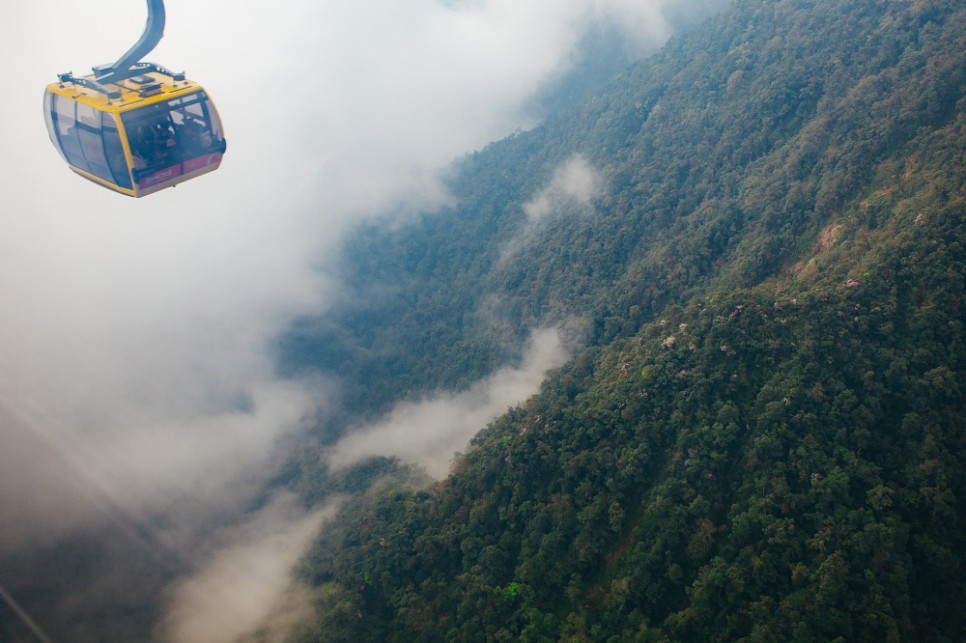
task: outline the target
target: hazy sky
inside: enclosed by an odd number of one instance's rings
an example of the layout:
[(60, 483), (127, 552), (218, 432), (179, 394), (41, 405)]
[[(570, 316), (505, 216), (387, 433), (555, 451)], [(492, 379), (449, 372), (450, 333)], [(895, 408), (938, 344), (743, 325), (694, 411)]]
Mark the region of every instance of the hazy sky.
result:
[[(298, 315), (323, 313), (339, 285), (326, 277), (346, 229), (362, 218), (432, 206), (444, 199), (436, 175), (455, 157), (536, 122), (540, 115), (527, 111), (537, 93), (569, 68), (583, 29), (596, 18), (621, 23), (642, 50), (668, 37), (663, 11), (684, 12), (693, 0), (295, 0), (276, 2), (168, 0), (165, 39), (147, 59), (181, 71), (205, 85), (220, 108), (229, 149), (219, 172), (137, 201), (112, 193), (71, 174), (48, 140), (41, 103), (44, 86), (63, 70), (85, 75), (93, 64), (112, 62), (138, 38), (146, 15), (143, 0), (68, 1), (4, 0), (0, 7), (0, 59), (5, 61), (4, 105), (1, 116), (0, 219), (0, 426), (0, 554), (31, 550), (101, 521), (115, 519), (159, 526), (153, 544), (200, 554), (190, 564), (215, 571), (257, 545), (226, 537), (214, 544), (199, 544), (214, 522), (226, 529), (260, 520), (238, 513), (277, 464), (279, 442), (313, 425), (335, 389), (328, 381), (278, 381), (269, 347), (288, 322)], [(320, 517), (273, 504), (268, 507), (290, 531), (257, 542), (282, 542), (290, 565)], [(168, 616), (157, 636), (186, 642), (192, 635)], [(172, 587), (172, 614), (186, 609), (178, 589), (206, 584), (198, 576)], [(501, 394), (498, 412), (514, 401)], [(0, 587), (12, 584), (0, 568)], [(391, 416), (377, 430), (390, 430)], [(43, 627), (45, 614), (32, 614)]]

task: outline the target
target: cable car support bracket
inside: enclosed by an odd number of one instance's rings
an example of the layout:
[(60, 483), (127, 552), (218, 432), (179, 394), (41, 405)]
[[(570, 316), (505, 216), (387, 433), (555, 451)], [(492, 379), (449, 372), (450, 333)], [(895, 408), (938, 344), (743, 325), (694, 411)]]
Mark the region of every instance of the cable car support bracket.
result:
[[(72, 83), (89, 88), (104, 94), (111, 100), (120, 98), (121, 94), (119, 90), (107, 88), (108, 84), (116, 84), (127, 79), (133, 79), (138, 83), (137, 77), (149, 72), (159, 72), (171, 77), (175, 82), (185, 81), (185, 72), (173, 72), (155, 63), (141, 62), (141, 59), (154, 49), (163, 37), (166, 16), (163, 0), (147, 0), (148, 16), (144, 31), (137, 42), (115, 62), (93, 67), (94, 79), (77, 77), (70, 72), (57, 74), (61, 83)], [(147, 87), (141, 91), (151, 91)]]

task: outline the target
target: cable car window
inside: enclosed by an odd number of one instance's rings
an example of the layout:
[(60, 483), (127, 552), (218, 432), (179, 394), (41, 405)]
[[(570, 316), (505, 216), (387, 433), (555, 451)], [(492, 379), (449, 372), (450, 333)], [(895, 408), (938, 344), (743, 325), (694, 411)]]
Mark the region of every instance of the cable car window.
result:
[(220, 124), (217, 119), (212, 117), (214, 113), (207, 98), (201, 91), (183, 98), (176, 99), (169, 102), (170, 114), (177, 135), (178, 143), (185, 158), (188, 158), (217, 151), (223, 151), (222, 138)]
[(78, 102), (77, 109), (77, 129), (82, 151), (89, 165), (89, 171), (97, 177), (114, 183), (114, 179), (106, 158), (101, 133), (99, 112), (92, 107)]
[(73, 101), (60, 96), (54, 96), (55, 110), (59, 136), (62, 137), (68, 136), (75, 122), (75, 117), (74, 112), (76, 103)]
[(123, 113), (122, 120), (127, 133), (135, 168), (135, 178), (148, 172), (193, 159), (206, 154), (224, 151), (224, 142), (220, 125), (203, 91), (180, 98)]
[(142, 172), (157, 170), (177, 163), (173, 126), (163, 103), (157, 107), (153, 106), (140, 109), (121, 115), (127, 133), (132, 156), (136, 179)]
[(132, 184), (122, 143), (115, 117), (108, 113), (102, 113), (102, 119), (101, 128), (105, 150), (109, 166), (112, 172), (115, 184), (125, 188), (131, 188)]
[(216, 112), (212, 106), (210, 101), (206, 98), (203, 103), (204, 111), (210, 124), (210, 129), (213, 136), (221, 145), (224, 141), (224, 136), (222, 130), (221, 124)]
[(76, 125), (75, 114), (76, 101), (57, 95), (54, 99), (54, 111), (56, 123), (56, 129), (62, 152), (70, 164), (88, 172), (88, 165), (83, 155)]
[(54, 124), (55, 117), (53, 109), (55, 95), (48, 91), (44, 95), (44, 104), (45, 118), (49, 136), (55, 147), (64, 160), (67, 161), (58, 138), (58, 134)]

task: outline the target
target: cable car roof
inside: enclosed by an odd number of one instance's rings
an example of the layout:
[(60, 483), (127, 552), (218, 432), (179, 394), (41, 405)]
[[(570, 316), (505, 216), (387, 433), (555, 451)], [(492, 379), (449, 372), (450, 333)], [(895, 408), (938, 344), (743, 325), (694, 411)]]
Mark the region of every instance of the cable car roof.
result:
[(149, 71), (106, 86), (111, 94), (90, 86), (84, 81), (94, 81), (94, 75), (79, 79), (64, 73), (60, 82), (48, 85), (47, 89), (51, 92), (90, 106), (100, 111), (118, 113), (168, 100), (204, 89), (200, 84), (185, 79), (183, 74), (176, 74), (161, 70)]

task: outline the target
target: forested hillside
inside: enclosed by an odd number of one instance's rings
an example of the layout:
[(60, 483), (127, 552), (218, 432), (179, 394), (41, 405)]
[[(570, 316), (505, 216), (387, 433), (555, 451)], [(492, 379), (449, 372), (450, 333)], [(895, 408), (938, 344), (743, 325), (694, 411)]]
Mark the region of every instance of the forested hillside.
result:
[[(346, 251), (353, 260), (344, 276), (359, 303), (334, 324), (304, 320), (284, 344), (291, 370), (331, 364), (357, 386), (346, 400), (346, 414), (378, 413), (400, 398), (438, 387), (465, 385), (505, 361), (530, 328), (579, 317), (590, 321), (586, 348), (546, 382), (540, 394), (483, 431), (446, 480), (419, 492), (387, 486), (350, 506), (321, 540), (302, 571), (321, 591), (317, 641), (651, 641), (959, 641), (966, 638), (966, 506), (963, 298), (966, 262), (966, 7), (956, 1), (739, 0), (733, 8), (628, 71), (593, 100), (466, 158), (451, 178), (453, 205), (386, 233), (364, 229)], [(303, 492), (320, 494), (332, 486), (305, 470), (291, 475)], [(588, 189), (552, 188), (577, 173)]]

